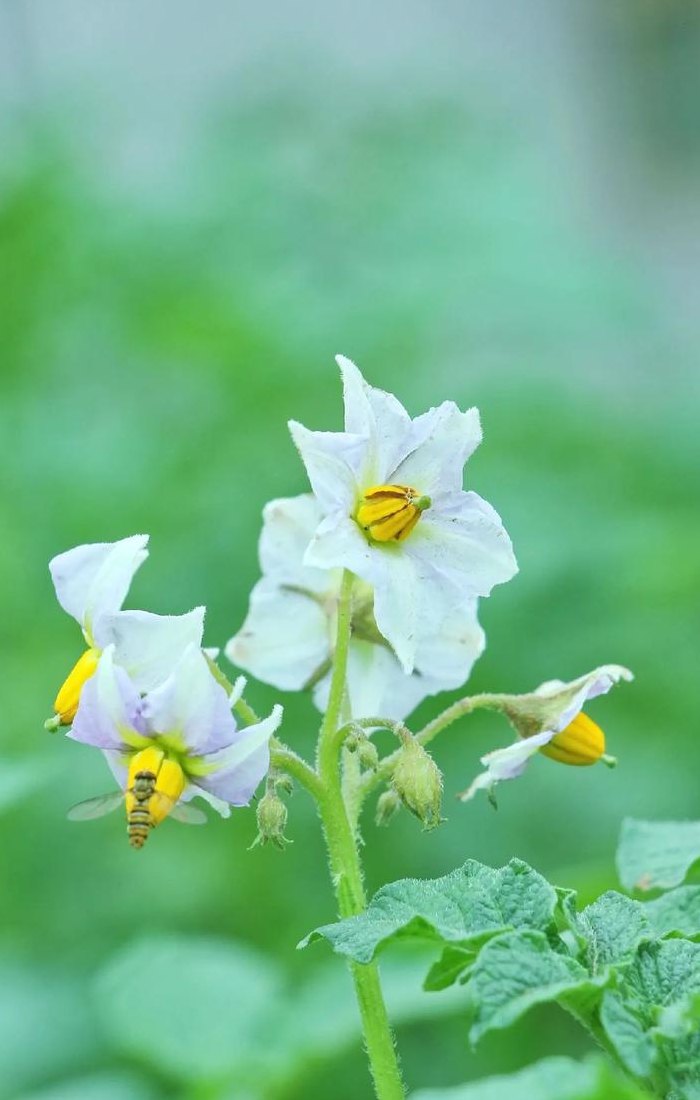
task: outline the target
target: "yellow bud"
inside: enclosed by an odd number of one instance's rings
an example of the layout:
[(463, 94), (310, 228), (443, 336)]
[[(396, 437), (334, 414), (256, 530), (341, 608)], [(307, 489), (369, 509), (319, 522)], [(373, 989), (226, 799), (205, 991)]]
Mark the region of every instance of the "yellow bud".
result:
[(54, 710), (60, 725), (71, 725), (77, 711), (83, 686), (91, 676), (95, 673), (100, 655), (98, 650), (90, 648), (83, 653), (60, 688), (54, 703)]
[(366, 491), (356, 514), (357, 523), (377, 542), (401, 541), (407, 537), (416, 525), (422, 512), (431, 506), (431, 498), (421, 495), (415, 488), (399, 485), (378, 485), (370, 488)]
[(605, 752), (605, 735), (598, 725), (581, 711), (569, 725), (540, 750), (545, 755), (558, 762), (574, 766), (589, 766), (599, 761)]

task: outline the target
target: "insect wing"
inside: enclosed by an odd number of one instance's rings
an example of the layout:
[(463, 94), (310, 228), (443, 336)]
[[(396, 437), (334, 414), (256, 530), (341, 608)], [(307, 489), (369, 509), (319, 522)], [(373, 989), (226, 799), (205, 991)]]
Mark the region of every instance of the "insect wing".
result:
[(170, 816), (176, 820), (184, 824), (195, 825), (202, 825), (207, 823), (208, 819), (205, 813), (200, 809), (188, 803), (177, 803), (172, 808)]
[(118, 808), (124, 802), (124, 792), (117, 791), (80, 802), (71, 808), (67, 814), (68, 819), (74, 821), (84, 821), (96, 819), (106, 815)]

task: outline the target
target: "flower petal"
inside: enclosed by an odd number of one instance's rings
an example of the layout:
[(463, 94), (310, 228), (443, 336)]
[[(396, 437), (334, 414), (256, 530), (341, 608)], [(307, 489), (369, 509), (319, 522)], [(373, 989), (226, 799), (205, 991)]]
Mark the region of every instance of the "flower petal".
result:
[(187, 613), (177, 616), (164, 616), (142, 611), (123, 611), (101, 617), (99, 624), (99, 635), (96, 641), (100, 646), (115, 645), (115, 662), (124, 669), (141, 692), (149, 692), (161, 684), (169, 676), (187, 648), (192, 645), (200, 647), (202, 642), (205, 607), (199, 607)]
[(225, 652), (228, 659), (236, 666), (244, 669), (260, 680), (283, 690), (301, 690), (330, 656), (331, 644), (329, 635), (330, 621), (326, 611), (314, 597), (281, 588), (263, 578), (251, 592), (249, 611), (241, 629), (226, 645)]
[(100, 543), (83, 545), (58, 555), (50, 561), (49, 567), (58, 600), (62, 607), (81, 624), (90, 642), (93, 629), (100, 615), (120, 610), (133, 576), (148, 554), (146, 549), (148, 535), (136, 535), (113, 543)]
[(459, 795), (460, 801), (469, 801), (479, 789), (491, 789), (496, 783), (517, 778), (523, 773), (530, 758), (544, 745), (551, 741), (555, 734), (549, 730), (525, 739), (520, 739), (506, 748), (496, 750), (482, 757), (481, 761), (486, 767), (486, 771), (477, 776), (468, 789)]
[(144, 712), (149, 728), (156, 734), (166, 735), (180, 741), (189, 754), (197, 756), (222, 749), (232, 743), (236, 737), (237, 727), (230, 710), (227, 692), (213, 677), (206, 659), (197, 645), (192, 645), (184, 653), (168, 679), (144, 699)]
[[(396, 720), (403, 720), (431, 691), (432, 681), (427, 681), (417, 675), (406, 675), (395, 656), (388, 647), (352, 637), (348, 653), (347, 690), (350, 712), (350, 717), (359, 718), (377, 715)], [(314, 690), (314, 704), (323, 713), (327, 707), (331, 677), (329, 672)]]
[(477, 600), (468, 600), (463, 607), (450, 613), (445, 619), (440, 629), (419, 638), (416, 653), (416, 669), (424, 679), (434, 685), (425, 694), (431, 694), (460, 687), (468, 680), (474, 664), (485, 650), (485, 634), (477, 619)]
[(246, 806), (269, 768), (269, 739), (281, 724), (283, 709), (277, 704), (268, 718), (239, 731), (236, 743), (216, 753), (207, 754), (205, 763), (216, 766), (216, 770), (197, 780), (197, 785), (210, 794), (234, 806)]
[(280, 584), (288, 584), (321, 594), (334, 587), (334, 577), (325, 571), (303, 565), (304, 554), (323, 516), (320, 506), (313, 494), (303, 494), (293, 498), (286, 498), (270, 501), (263, 510), (263, 527), (259, 544), (259, 556), (261, 568), (265, 577)]
[(496, 512), (475, 493), (458, 492), (434, 502), (434, 506), (427, 510), (403, 546), (404, 552), (422, 564), (424, 570), (438, 571), (439, 576), (453, 584), (455, 591), (463, 598), (489, 595), (495, 585), (509, 581), (517, 572), (517, 564), (510, 540)]
[(347, 513), (353, 510), (358, 495), (357, 472), (362, 466), (367, 446), (367, 440), (360, 436), (337, 432), (311, 431), (296, 421), (289, 421), (289, 428), (294, 442), (305, 466), (313, 490), (323, 511), (330, 512), (337, 510)]
[(410, 451), (413, 439), (411, 418), (395, 396), (385, 391), (367, 384), (355, 363), (340, 354), (336, 359), (344, 382), (345, 432), (363, 437), (367, 442), (362, 465), (358, 470), (359, 479), (363, 487), (386, 482), (389, 475)]
[(581, 711), (587, 701), (609, 692), (612, 687), (621, 680), (632, 681), (634, 677), (631, 671), (623, 666), (615, 665), (607, 665), (599, 667), (569, 683), (555, 680), (541, 684), (532, 694), (543, 707), (542, 720), (548, 727), (558, 733), (567, 727)]
[(415, 439), (420, 441), (411, 452), (389, 476), (392, 483), (413, 486), (422, 494), (432, 496), (438, 493), (457, 492), (462, 489), (464, 464), (482, 440), (479, 412), (475, 407), (463, 412), (452, 401), (446, 401), (437, 408), (433, 408), (413, 421), (413, 431)]
[(124, 751), (130, 744), (133, 734), (144, 735), (146, 731), (140, 694), (124, 670), (114, 664), (114, 649), (111, 645), (102, 654), (95, 674), (87, 681), (82, 690), (79, 707), (71, 729), (66, 735), (77, 741), (103, 749)]
[(390, 644), (406, 673), (413, 672), (417, 643), (425, 634), (438, 628), (440, 621), (454, 605), (460, 595), (431, 565), (426, 566), (404, 552), (403, 544), (370, 544), (354, 521), (345, 516), (335, 514), (322, 521), (305, 555), (305, 562), (320, 568), (344, 566), (371, 585), (375, 591), (374, 612), (377, 628)]

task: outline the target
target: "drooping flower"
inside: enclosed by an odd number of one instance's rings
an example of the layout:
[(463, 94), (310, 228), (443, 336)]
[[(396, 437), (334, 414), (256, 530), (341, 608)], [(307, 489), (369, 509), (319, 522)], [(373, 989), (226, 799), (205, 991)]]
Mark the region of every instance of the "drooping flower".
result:
[(81, 625), (86, 647), (59, 690), (54, 705), (55, 716), (47, 724), (48, 729), (70, 724), (75, 717), (84, 685), (96, 671), (102, 650), (113, 644), (116, 662), (126, 670), (140, 691), (148, 691), (164, 680), (189, 644), (201, 644), (205, 608), (199, 607), (181, 616), (162, 616), (140, 611), (120, 611), (133, 577), (148, 555), (146, 535), (137, 535), (115, 542), (82, 545), (54, 557), (48, 564), (59, 603)]
[(155, 777), (155, 794), (164, 795), (159, 809), (149, 808), (153, 826), (166, 816), (170, 808), (199, 794), (225, 818), (232, 807), (247, 805), (269, 767), (269, 739), (281, 723), (282, 707), (275, 706), (270, 716), (256, 724), (239, 729), (231, 711), (231, 698), (213, 676), (206, 658), (197, 645), (188, 646), (168, 678), (158, 687), (143, 696), (126, 671), (115, 663), (115, 648), (111, 645), (104, 650), (96, 672), (84, 687), (81, 702), (69, 738), (102, 749), (121, 787), (130, 792), (139, 773), (147, 768)]
[(557, 680), (544, 683), (529, 694), (494, 696), (493, 708), (503, 711), (519, 734), (519, 740), (505, 748), (487, 754), (480, 759), (486, 768), (459, 797), (465, 802), (481, 789), (485, 789), (490, 793), (498, 782), (520, 777), (534, 753), (540, 752), (561, 763), (577, 766), (589, 766), (605, 758), (605, 736), (602, 730), (582, 709), (588, 701), (608, 692), (620, 680), (631, 681), (634, 674), (622, 666), (606, 664), (568, 683)]
[(376, 625), (393, 649), (407, 674), (415, 668), (420, 639), (439, 630), (449, 611), (469, 599), (488, 595), (495, 585), (507, 581), (518, 571), (510, 540), (495, 510), (476, 494), (462, 489), (462, 467), (481, 441), (479, 414), (475, 408), (463, 412), (450, 400), (413, 419), (394, 396), (368, 385), (353, 362), (338, 356), (344, 386), (345, 432), (310, 431), (297, 422), (290, 422), (291, 434), (304, 462), (315, 495), (324, 514), (304, 558), (306, 566), (321, 568), (346, 567), (373, 587)]
[[(252, 591), (248, 615), (240, 631), (227, 643), (226, 656), (237, 666), (282, 690), (298, 690), (313, 685), (315, 703), (322, 712), (327, 704), (342, 571), (315, 568), (304, 564), (304, 553), (322, 517), (320, 505), (311, 493), (271, 502), (264, 509), (259, 554), (263, 576)], [(439, 629), (426, 632), (417, 643), (414, 673), (407, 675), (374, 621), (372, 588), (365, 582), (356, 580), (353, 592), (352, 629), (348, 661), (349, 717), (380, 716), (402, 720), (428, 695), (460, 686), (468, 679), (473, 665), (484, 649), (484, 635), (476, 616), (476, 599), (465, 599), (461, 608), (453, 608)]]

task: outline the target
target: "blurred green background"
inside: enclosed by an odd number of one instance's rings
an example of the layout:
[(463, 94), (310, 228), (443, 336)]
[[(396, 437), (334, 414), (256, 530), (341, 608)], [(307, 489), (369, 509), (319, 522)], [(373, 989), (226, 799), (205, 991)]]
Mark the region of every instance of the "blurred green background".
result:
[[(522, 781), (503, 789), (497, 815), (484, 800), (460, 807), (450, 799), (475, 773), (479, 755), (509, 737), (495, 715), (479, 716), (452, 729), (436, 746), (446, 777), (448, 823), (427, 835), (404, 813), (385, 831), (365, 822), (368, 887), (407, 875), (438, 876), (471, 856), (496, 865), (516, 855), (587, 897), (614, 884), (613, 851), (622, 816), (700, 817), (697, 705), (700, 554), (698, 315), (700, 10), (689, 0), (487, 2), (249, 5), (218, 0), (96, 4), (81, 0), (4, 0), (0, 6), (0, 432), (0, 551), (2, 922), (0, 937), (0, 1100), (248, 1100), (370, 1096), (348, 979), (320, 945), (297, 955), (294, 946), (311, 927), (335, 915), (317, 825), (303, 791), (292, 796), (287, 851), (247, 850), (256, 833), (252, 810), (194, 831), (167, 824), (137, 856), (116, 817), (79, 827), (64, 820), (69, 805), (111, 787), (100, 755), (42, 731), (56, 690), (80, 650), (79, 630), (55, 603), (45, 563), (75, 544), (149, 531), (152, 555), (133, 585), (128, 605), (173, 613), (208, 604), (207, 644), (221, 644), (240, 626), (257, 572), (256, 544), (263, 502), (307, 488), (285, 426), (291, 415), (311, 427), (340, 426), (340, 393), (333, 353), (353, 356), (371, 381), (397, 393), (413, 414), (446, 398), (481, 408), (486, 440), (468, 467), (468, 483), (499, 509), (516, 546), (522, 573), (482, 605), (489, 646), (472, 679), (473, 690), (522, 690), (611, 661), (631, 665), (638, 679), (595, 707), (621, 766), (578, 771), (538, 758)], [(562, 1015), (539, 1009), (514, 1030), (469, 1051), (461, 997), (420, 993), (421, 959), (398, 956), (385, 968), (408, 1084), (448, 1084), (521, 1066), (545, 1053), (580, 1053), (586, 1044)], [(317, 718), (306, 697), (289, 697), (284, 736), (302, 752), (311, 750)], [(263, 711), (277, 694), (250, 683), (249, 700)]]

